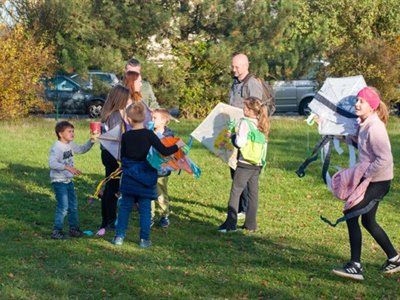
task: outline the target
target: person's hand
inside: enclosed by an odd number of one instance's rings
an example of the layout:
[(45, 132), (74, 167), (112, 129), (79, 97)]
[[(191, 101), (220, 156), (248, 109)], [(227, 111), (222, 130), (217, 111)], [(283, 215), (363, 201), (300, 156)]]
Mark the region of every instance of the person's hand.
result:
[(181, 148), (185, 146), (186, 145), (183, 141), (182, 139), (179, 139), (176, 144), (179, 148)]
[(71, 166), (66, 165), (65, 164), (64, 169), (68, 171), (74, 175), (80, 175), (81, 173), (81, 171)]
[(227, 122), (227, 127), (230, 134), (232, 134), (236, 132), (236, 127), (237, 125), (235, 120), (231, 120)]
[(90, 136), (90, 140), (92, 143), (96, 143), (98, 140), (99, 135), (100, 137), (100, 133), (92, 133)]

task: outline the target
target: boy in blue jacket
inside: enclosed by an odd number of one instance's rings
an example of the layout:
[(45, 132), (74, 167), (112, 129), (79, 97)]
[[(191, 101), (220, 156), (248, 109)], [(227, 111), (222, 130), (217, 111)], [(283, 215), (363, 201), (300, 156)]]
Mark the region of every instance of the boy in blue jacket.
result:
[(128, 223), (129, 216), (135, 201), (139, 203), (140, 242), (139, 247), (146, 248), (151, 245), (150, 237), (151, 217), (151, 200), (157, 198), (157, 191), (156, 187), (157, 181), (157, 170), (150, 165), (146, 158), (151, 146), (165, 156), (171, 155), (184, 145), (183, 141), (179, 140), (176, 145), (169, 147), (165, 147), (154, 132), (145, 128), (143, 123), (145, 119), (145, 107), (140, 101), (134, 103), (128, 107), (126, 111), (128, 119), (132, 129), (122, 134), (121, 145), (122, 179), (121, 177), (120, 191), (122, 195), (118, 217), (115, 237), (111, 242), (116, 245), (122, 245), (125, 237), (125, 233)]

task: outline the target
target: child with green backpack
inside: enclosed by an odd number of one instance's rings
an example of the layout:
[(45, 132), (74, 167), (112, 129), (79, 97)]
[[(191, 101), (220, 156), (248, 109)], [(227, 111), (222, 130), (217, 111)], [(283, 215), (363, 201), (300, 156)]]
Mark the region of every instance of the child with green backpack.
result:
[(245, 100), (243, 110), (245, 117), (240, 120), (236, 134), (233, 134), (231, 138), (234, 146), (239, 149), (239, 154), (236, 168), (232, 184), (228, 206), (228, 213), (225, 222), (219, 226), (218, 231), (224, 233), (229, 232), (233, 232), (237, 230), (237, 216), (240, 196), (246, 185), (248, 186), (249, 198), (249, 202), (244, 225), (240, 228), (253, 232), (257, 229), (257, 224), (256, 219), (258, 204), (259, 175), (265, 165), (267, 146), (267, 142), (270, 125), (267, 107), (257, 98), (250, 97)]

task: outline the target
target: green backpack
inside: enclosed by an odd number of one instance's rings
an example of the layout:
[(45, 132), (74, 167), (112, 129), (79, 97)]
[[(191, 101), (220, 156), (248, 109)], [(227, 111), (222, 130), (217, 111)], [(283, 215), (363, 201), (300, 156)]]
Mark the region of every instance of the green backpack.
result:
[(248, 162), (255, 165), (261, 165), (264, 169), (266, 162), (267, 148), (267, 144), (266, 139), (264, 134), (254, 127), (253, 123), (247, 118), (243, 118), (247, 123), (250, 129), (249, 134), (248, 132), (247, 142), (240, 150), (242, 157)]

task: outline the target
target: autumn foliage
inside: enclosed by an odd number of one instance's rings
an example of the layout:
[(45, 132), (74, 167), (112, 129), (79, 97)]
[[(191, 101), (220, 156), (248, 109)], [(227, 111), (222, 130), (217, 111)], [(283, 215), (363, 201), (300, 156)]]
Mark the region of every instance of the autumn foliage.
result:
[(42, 42), (36, 40), (20, 26), (16, 26), (11, 30), (4, 28), (0, 28), (0, 119), (7, 119), (25, 116), (32, 111), (46, 111), (51, 108), (42, 100), (42, 88), (40, 84), (40, 78), (52, 72), (56, 62), (53, 52), (51, 47), (47, 46)]

